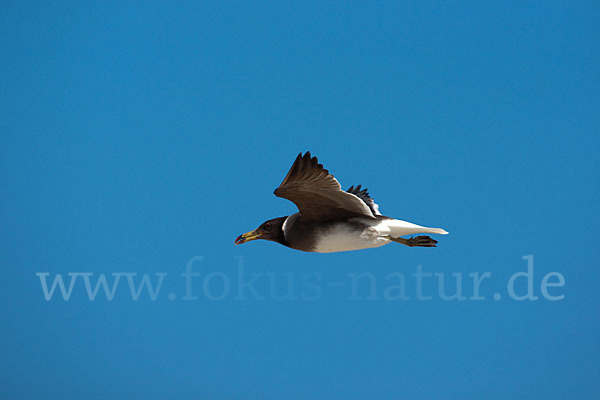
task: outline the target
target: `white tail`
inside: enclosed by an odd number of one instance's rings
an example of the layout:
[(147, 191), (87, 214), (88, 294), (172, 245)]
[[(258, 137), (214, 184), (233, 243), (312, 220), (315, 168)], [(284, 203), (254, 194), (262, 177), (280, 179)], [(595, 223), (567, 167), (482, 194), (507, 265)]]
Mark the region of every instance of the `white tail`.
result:
[(414, 234), (421, 233), (427, 233), (440, 234), (444, 235), (449, 233), (443, 229), (439, 228), (432, 228), (420, 226), (406, 221), (399, 220), (393, 219), (383, 221), (383, 225), (385, 225), (389, 230), (389, 235), (393, 237), (397, 237)]

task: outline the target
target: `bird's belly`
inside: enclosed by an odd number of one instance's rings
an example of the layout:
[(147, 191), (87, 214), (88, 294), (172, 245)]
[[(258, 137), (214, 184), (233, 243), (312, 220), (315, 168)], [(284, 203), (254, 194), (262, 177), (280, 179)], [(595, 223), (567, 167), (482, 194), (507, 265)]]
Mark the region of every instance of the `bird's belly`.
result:
[(347, 251), (371, 248), (379, 247), (389, 243), (390, 241), (380, 236), (379, 232), (372, 228), (367, 228), (363, 230), (356, 230), (338, 226), (335, 226), (330, 229), (320, 233), (317, 237), (316, 244), (313, 251), (323, 253)]

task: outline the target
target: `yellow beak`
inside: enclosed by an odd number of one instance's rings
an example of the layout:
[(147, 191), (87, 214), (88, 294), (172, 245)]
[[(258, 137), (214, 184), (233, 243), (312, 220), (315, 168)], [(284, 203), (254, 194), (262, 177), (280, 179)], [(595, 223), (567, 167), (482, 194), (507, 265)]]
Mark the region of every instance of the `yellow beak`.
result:
[(236, 245), (251, 241), (253, 240), (260, 239), (261, 235), (259, 232), (254, 231), (250, 231), (239, 236), (235, 239), (235, 243)]

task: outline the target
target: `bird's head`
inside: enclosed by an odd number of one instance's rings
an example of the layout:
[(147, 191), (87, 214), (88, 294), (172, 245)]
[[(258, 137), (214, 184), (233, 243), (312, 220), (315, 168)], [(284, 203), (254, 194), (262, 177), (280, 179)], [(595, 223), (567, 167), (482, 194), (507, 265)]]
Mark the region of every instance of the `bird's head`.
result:
[(266, 221), (254, 230), (243, 234), (239, 236), (235, 239), (235, 245), (240, 244), (254, 240), (261, 239), (273, 241), (281, 243), (285, 241), (283, 233), (283, 224), (287, 217), (279, 217)]

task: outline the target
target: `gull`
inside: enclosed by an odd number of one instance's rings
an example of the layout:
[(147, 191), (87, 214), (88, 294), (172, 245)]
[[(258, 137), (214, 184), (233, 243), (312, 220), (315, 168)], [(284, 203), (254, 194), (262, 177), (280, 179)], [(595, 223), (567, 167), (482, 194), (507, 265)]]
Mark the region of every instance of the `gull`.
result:
[(444, 235), (449, 233), (443, 229), (426, 227), (409, 222), (384, 216), (379, 211), (379, 207), (370, 196), (366, 188), (352, 186), (345, 192), (335, 177), (318, 162), (317, 158), (307, 152), (299, 154), (281, 184), (273, 191), (276, 196), (290, 200), (297, 206), (298, 212), (290, 215), (267, 220), (254, 230), (236, 237), (235, 244), (240, 244), (259, 239), (267, 240), (279, 243), (290, 248), (307, 252), (327, 253), (347, 251), (379, 247), (393, 242), (412, 247), (436, 247), (437, 241), (430, 237), (424, 235), (407, 238), (401, 236), (426, 233)]

